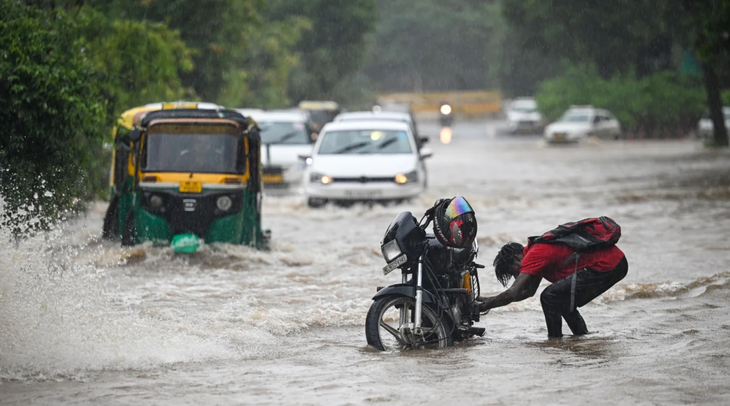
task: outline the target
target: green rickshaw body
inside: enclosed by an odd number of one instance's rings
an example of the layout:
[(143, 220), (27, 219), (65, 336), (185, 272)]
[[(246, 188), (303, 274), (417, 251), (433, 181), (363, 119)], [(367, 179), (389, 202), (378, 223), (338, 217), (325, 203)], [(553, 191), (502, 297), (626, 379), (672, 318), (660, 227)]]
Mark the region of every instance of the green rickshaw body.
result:
[(266, 249), (269, 234), (261, 229), (261, 190), (260, 140), (256, 123), (232, 110), (186, 109), (141, 111), (135, 108), (131, 111), (137, 118), (132, 131), (118, 139), (112, 170), (111, 188), (113, 195), (104, 223), (104, 235), (108, 238), (121, 238), (123, 245), (133, 245), (148, 241), (158, 244), (172, 244), (176, 252), (194, 252), (198, 242), (242, 244)]

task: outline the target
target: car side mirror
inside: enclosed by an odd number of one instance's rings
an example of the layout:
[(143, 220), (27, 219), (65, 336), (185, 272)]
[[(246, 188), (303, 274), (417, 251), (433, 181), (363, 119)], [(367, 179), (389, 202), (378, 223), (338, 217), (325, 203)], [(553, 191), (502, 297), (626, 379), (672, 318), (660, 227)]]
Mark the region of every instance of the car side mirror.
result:
[(429, 142), (429, 137), (425, 136), (421, 137), (420, 136), (420, 141), (422, 144), (425, 143)]
[(433, 156), (433, 151), (429, 148), (422, 148), (421, 147), (420, 152), (421, 159), (424, 159), (429, 158)]

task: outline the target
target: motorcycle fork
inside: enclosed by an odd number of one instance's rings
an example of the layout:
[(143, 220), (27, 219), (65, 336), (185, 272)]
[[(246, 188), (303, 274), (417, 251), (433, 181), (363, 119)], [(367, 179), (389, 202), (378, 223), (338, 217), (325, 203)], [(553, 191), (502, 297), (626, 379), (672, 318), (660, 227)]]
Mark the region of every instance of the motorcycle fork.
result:
[(423, 262), (423, 254), (419, 258), (417, 270), (417, 277), (415, 306), (415, 310), (414, 331), (417, 336), (422, 336), (422, 329), (421, 331), (422, 324), (422, 309), (423, 295), (422, 284)]
[[(400, 319), (399, 321), (401, 337), (405, 342), (412, 344), (419, 342), (419, 340), (423, 336), (422, 327), (422, 311), (423, 295), (422, 286), (423, 264), (423, 255), (419, 259), (416, 276), (416, 295), (413, 322), (409, 316), (409, 311), (408, 306), (403, 306), (400, 310)], [(407, 283), (407, 275), (403, 272), (402, 279), (402, 283)]]

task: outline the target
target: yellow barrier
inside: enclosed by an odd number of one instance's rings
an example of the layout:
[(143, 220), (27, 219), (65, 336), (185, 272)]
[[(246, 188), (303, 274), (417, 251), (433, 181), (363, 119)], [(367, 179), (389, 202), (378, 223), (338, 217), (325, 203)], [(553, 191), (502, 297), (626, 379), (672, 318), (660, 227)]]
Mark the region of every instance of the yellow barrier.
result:
[(379, 95), (377, 100), (379, 104), (395, 103), (406, 103), (410, 105), (411, 110), (414, 114), (423, 113), (438, 113), (441, 103), (448, 102), (456, 114), (471, 116), (494, 114), (500, 113), (502, 109), (501, 93), (494, 91), (452, 91), (450, 92), (418, 93), (397, 93), (383, 94)]

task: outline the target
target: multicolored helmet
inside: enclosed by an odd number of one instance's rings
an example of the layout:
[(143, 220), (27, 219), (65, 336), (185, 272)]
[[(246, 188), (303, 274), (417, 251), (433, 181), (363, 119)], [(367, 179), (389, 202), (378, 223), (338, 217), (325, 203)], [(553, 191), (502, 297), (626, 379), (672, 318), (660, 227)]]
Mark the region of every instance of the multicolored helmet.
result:
[(457, 248), (465, 248), (471, 246), (477, 234), (477, 222), (474, 211), (465, 198), (461, 196), (457, 196), (451, 199), (445, 199), (438, 204), (434, 213), (434, 234), (441, 243), (447, 246)]

